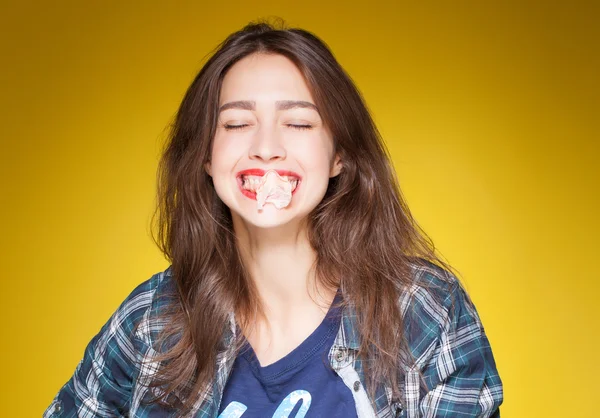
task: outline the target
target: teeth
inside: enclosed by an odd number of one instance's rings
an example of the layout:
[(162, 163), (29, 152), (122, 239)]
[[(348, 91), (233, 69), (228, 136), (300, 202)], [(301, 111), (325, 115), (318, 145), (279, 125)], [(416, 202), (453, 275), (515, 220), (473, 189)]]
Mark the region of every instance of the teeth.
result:
[[(242, 175), (242, 188), (248, 190), (252, 191), (256, 191), (262, 180), (262, 177), (258, 176), (246, 176)], [(292, 187), (292, 191), (296, 189), (299, 180), (295, 178), (291, 178), (287, 176), (280, 177), (287, 182), (288, 180)]]
[[(256, 176), (242, 175), (242, 179), (247, 180), (260, 182), (261, 181), (263, 177), (261, 176)], [(282, 176), (280, 176), (281, 179), (285, 181), (290, 181), (294, 179), (294, 177)]]

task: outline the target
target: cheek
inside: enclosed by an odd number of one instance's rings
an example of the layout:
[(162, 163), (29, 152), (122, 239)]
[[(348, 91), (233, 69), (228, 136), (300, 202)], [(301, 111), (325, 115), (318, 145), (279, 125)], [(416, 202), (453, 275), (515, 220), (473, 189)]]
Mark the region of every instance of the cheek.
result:
[(230, 142), (222, 140), (215, 139), (211, 153), (211, 160), (212, 172), (215, 173), (226, 171), (230, 171), (235, 163), (239, 158), (240, 151), (238, 147), (233, 146)]
[(316, 136), (297, 144), (294, 148), (293, 153), (295, 155), (302, 161), (306, 169), (321, 171), (329, 171), (333, 158), (333, 148), (331, 139), (325, 136)]

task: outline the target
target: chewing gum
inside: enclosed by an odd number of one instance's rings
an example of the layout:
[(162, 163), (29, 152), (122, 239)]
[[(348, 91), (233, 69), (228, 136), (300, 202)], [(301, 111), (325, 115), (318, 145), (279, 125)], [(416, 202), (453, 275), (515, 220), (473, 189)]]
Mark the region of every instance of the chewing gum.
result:
[(256, 191), (257, 207), (261, 211), (266, 203), (272, 203), (278, 210), (286, 207), (290, 204), (292, 196), (292, 186), (289, 181), (281, 178), (275, 170), (270, 170), (265, 173), (259, 186)]

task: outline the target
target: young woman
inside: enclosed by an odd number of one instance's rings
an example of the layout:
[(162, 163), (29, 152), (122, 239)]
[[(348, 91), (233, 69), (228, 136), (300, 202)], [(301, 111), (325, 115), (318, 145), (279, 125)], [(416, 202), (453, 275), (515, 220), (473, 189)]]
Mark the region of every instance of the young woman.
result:
[(387, 152), (358, 90), (323, 42), (303, 29), (279, 29), (261, 22), (230, 35), (203, 67), (184, 97), (159, 169), (158, 242), (172, 265), (136, 288), (87, 347), (84, 358), (45, 413), (45, 417), (174, 416), (237, 418), (332, 417), (498, 417), (503, 390), (486, 335), (476, 310), (450, 269), (436, 255), (432, 245), (414, 222), (402, 198)]

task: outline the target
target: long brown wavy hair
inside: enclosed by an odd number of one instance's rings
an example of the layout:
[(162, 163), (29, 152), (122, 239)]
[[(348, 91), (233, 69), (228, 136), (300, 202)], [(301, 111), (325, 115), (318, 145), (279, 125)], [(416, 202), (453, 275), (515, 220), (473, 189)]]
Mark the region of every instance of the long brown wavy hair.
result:
[(309, 240), (317, 255), (315, 271), (320, 283), (329, 288), (341, 288), (345, 304), (351, 304), (355, 310), (361, 339), (359, 354), (364, 360), (368, 391), (372, 394), (377, 384), (384, 382), (399, 396), (402, 373), (402, 352), (406, 347), (401, 313), (398, 305), (399, 293), (414, 281), (410, 265), (424, 260), (448, 267), (437, 255), (432, 243), (415, 222), (404, 200), (387, 150), (358, 89), (324, 42), (308, 31), (263, 21), (250, 24), (227, 37), (207, 60), (187, 91), (176, 116), (159, 166), (158, 177), (158, 204), (154, 219), (156, 225), (154, 239), (170, 262), (175, 291), (169, 311), (164, 312), (162, 341), (173, 341), (157, 356), (162, 363), (151, 386), (162, 389), (155, 401), (189, 411), (199, 396), (215, 379), (217, 355), (222, 348), (223, 335), (231, 312), (235, 312), (236, 321), (247, 324), (259, 305), (258, 297), (238, 252), (230, 211), (217, 196), (211, 179), (203, 168), (209, 159), (217, 124), (219, 96), (223, 79), (229, 68), (242, 58), (255, 53), (280, 54), (291, 60), (303, 74), (324, 122), (332, 134), (336, 153), (341, 157), (343, 168), (339, 175), (331, 179), (324, 198), (308, 217)]

